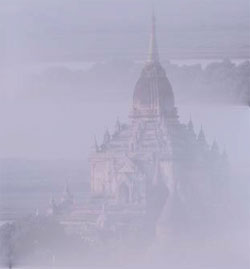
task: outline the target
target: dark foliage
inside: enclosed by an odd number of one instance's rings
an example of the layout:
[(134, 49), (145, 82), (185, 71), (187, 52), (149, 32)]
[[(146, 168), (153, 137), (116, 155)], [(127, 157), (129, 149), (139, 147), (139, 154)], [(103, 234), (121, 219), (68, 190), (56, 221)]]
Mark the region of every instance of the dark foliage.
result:
[[(34, 263), (45, 264), (52, 264), (56, 258), (63, 257), (68, 258), (72, 254), (74, 249), (72, 246), (78, 247), (80, 243), (73, 238), (66, 235), (61, 225), (52, 217), (38, 216), (31, 216), (24, 219), (12, 223), (8, 223), (2, 226), (0, 230), (0, 261), (3, 266), (13, 266), (17, 264), (30, 264)], [(85, 245), (84, 241), (81, 245)]]

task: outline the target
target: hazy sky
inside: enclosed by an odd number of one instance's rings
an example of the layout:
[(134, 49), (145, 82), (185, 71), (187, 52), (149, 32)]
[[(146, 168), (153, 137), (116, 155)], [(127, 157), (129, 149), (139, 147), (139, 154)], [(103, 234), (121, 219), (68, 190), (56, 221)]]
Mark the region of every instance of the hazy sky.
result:
[[(0, 0), (0, 36), (2, 41), (0, 45), (0, 57), (8, 61), (38, 61), (89, 60), (128, 57), (134, 59), (142, 59), (145, 55), (145, 43), (148, 37), (151, 1), (147, 0), (51, 0)], [(249, 35), (250, 13), (249, 0), (157, 0), (155, 4), (158, 16), (158, 28), (162, 57), (193, 57), (194, 53), (199, 57), (217, 57), (224, 56), (245, 57), (250, 55)]]
[[(131, 99), (120, 101), (115, 100), (111, 103), (104, 102), (102, 93), (95, 102), (90, 103), (87, 99), (81, 104), (77, 100), (70, 102), (36, 100), (29, 99), (29, 96), (22, 96), (22, 73), (25, 66), (21, 65), (13, 67), (10, 63), (17, 62), (61, 62), (86, 60), (90, 61), (101, 60), (109, 60), (113, 58), (129, 58), (135, 60), (141, 60), (146, 58), (150, 28), (151, 2), (140, 0), (91, 0), (87, 1), (75, 0), (0, 0), (0, 7), (0, 74), (0, 124), (1, 128), (0, 139), (0, 157), (41, 158), (87, 158), (93, 137), (96, 133), (100, 141), (103, 133), (107, 127), (112, 128), (118, 116), (125, 121), (131, 104), (133, 88), (127, 90), (131, 93)], [(156, 6), (158, 21), (158, 37), (162, 59), (192, 57), (199, 58), (228, 56), (233, 57), (249, 57), (249, 28), (250, 12), (248, 0), (158, 0)], [(250, 146), (246, 144), (250, 135), (249, 110), (243, 108), (241, 111), (229, 110), (220, 111), (213, 108), (202, 109), (193, 107), (180, 110), (181, 120), (187, 122), (191, 112), (198, 132), (202, 122), (210, 141), (217, 137), (221, 146), (228, 148), (235, 160), (245, 160)], [(2, 98), (3, 93), (14, 97), (7, 100)], [(233, 126), (237, 121), (237, 129)], [(56, 89), (59, 94), (61, 89)], [(16, 98), (16, 94), (22, 98)]]

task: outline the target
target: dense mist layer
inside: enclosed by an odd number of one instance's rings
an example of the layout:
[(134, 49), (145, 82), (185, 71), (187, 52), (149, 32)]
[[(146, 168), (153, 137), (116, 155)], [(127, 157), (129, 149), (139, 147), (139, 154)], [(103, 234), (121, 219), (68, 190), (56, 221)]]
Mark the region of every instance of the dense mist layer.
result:
[[(161, 63), (172, 86), (178, 114), (165, 114), (157, 124), (150, 119), (135, 126), (136, 117), (130, 118), (135, 85), (146, 63), (148, 38), (150, 30), (149, 16), (151, 7), (150, 1), (133, 0), (69, 0), (39, 1), (25, 0), (1, 0), (0, 8), (0, 70), (0, 268), (106, 268), (235, 269), (249, 268), (250, 217), (249, 213), (250, 193), (250, 22), (250, 5), (248, 0), (221, 0), (200, 1), (162, 0), (154, 1), (157, 12), (157, 31)], [(150, 139), (139, 159), (135, 159), (135, 143), (145, 142), (142, 133), (147, 131)], [(134, 140), (129, 142), (129, 150), (113, 156), (121, 133), (121, 148), (126, 144), (126, 135), (130, 134)], [(114, 197), (103, 194), (114, 185), (114, 176), (121, 181)], [(101, 182), (97, 187), (104, 193), (93, 194), (93, 174)], [(148, 154), (154, 135), (162, 148), (156, 148)], [(151, 73), (158, 72), (158, 62), (150, 62)], [(112, 138), (115, 146), (106, 151)], [(101, 163), (106, 158), (112, 162)], [(161, 151), (166, 146), (168, 153)], [(100, 164), (101, 170), (95, 170)], [(106, 175), (108, 180), (102, 182)]]

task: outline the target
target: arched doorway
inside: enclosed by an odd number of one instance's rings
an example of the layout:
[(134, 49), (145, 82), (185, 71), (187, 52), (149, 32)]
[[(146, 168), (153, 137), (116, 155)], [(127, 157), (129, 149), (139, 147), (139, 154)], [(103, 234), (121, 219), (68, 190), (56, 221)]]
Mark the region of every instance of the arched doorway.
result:
[(129, 202), (129, 189), (127, 185), (128, 184), (122, 183), (119, 188), (119, 199), (120, 203), (124, 204), (128, 204)]

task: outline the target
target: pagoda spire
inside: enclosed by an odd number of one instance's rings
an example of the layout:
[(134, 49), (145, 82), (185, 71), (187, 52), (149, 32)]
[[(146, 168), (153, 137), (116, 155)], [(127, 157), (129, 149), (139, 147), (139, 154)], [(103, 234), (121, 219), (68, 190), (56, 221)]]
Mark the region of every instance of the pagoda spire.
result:
[(66, 196), (70, 194), (68, 180), (65, 180), (64, 193), (65, 197)]
[(211, 147), (212, 152), (217, 153), (219, 153), (219, 147), (217, 142), (216, 139), (213, 141), (213, 143)]
[(106, 129), (106, 131), (104, 135), (103, 143), (104, 145), (110, 142), (110, 134), (108, 129)]
[(187, 125), (187, 128), (190, 135), (194, 138), (196, 137), (196, 135), (194, 129), (194, 128), (193, 122), (190, 116), (190, 119)]
[(66, 180), (65, 183), (64, 191), (62, 197), (61, 201), (62, 200), (63, 201), (67, 201), (72, 200), (73, 196), (70, 191), (68, 180)]
[(202, 125), (200, 131), (200, 132), (198, 136), (198, 143), (200, 144), (201, 148), (208, 150), (208, 146), (204, 131)]
[(194, 127), (193, 122), (191, 116), (190, 117), (187, 127), (188, 125), (188, 130), (193, 132), (194, 131)]
[(96, 152), (100, 151), (99, 150), (98, 142), (97, 141), (96, 136), (94, 136), (94, 147)]
[(203, 128), (202, 124), (200, 130), (198, 137), (198, 140), (202, 143), (206, 143), (206, 140)]
[(148, 61), (151, 63), (158, 63), (159, 61), (159, 56), (157, 40), (156, 35), (156, 18), (154, 8), (153, 6), (152, 11), (152, 29), (150, 43), (149, 56)]

